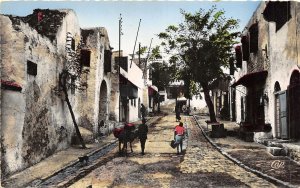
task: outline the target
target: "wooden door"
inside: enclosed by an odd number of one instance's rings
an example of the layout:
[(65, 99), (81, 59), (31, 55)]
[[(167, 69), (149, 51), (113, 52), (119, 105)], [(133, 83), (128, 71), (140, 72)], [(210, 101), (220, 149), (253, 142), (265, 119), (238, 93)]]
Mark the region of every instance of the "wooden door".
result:
[(280, 124), (280, 103), (279, 96), (277, 93), (275, 96), (275, 136), (276, 138), (280, 138), (281, 137)]
[(287, 121), (287, 104), (286, 91), (284, 91), (279, 94), (279, 103), (280, 107), (279, 108), (280, 112), (279, 116), (280, 120), (280, 126), (281, 138), (284, 139), (289, 139), (289, 131)]

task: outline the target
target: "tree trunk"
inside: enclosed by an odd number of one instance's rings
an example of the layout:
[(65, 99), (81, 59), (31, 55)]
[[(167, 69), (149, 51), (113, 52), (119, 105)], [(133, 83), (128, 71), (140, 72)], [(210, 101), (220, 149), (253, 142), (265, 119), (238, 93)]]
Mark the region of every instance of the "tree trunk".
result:
[(214, 110), (214, 107), (211, 99), (209, 94), (209, 90), (207, 84), (205, 84), (201, 83), (201, 85), (203, 89), (205, 100), (209, 110), (210, 120), (212, 122), (217, 122), (216, 117)]
[(78, 125), (77, 125), (74, 113), (72, 109), (72, 107), (69, 100), (66, 86), (66, 73), (62, 73), (61, 78), (60, 83), (63, 89), (63, 91), (65, 95), (65, 101), (66, 101), (72, 118), (76, 133), (83, 148), (87, 148), (86, 147), (80, 132), (79, 129)]

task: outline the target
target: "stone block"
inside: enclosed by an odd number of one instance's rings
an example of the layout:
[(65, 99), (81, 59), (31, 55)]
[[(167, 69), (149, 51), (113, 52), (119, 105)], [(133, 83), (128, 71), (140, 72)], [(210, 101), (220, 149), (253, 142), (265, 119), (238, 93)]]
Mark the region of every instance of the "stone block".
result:
[(283, 153), (284, 155), (283, 149), (279, 147), (267, 147), (267, 151), (273, 155), (274, 156), (282, 156)]
[(226, 130), (224, 128), (224, 124), (213, 124), (211, 125), (212, 127), (211, 137), (213, 138), (219, 138), (226, 137)]

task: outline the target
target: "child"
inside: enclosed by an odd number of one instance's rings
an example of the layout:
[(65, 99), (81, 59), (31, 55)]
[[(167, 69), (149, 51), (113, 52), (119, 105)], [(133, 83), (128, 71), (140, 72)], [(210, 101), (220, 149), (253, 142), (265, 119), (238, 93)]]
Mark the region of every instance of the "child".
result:
[(178, 145), (177, 146), (177, 154), (179, 154), (179, 147), (179, 145), (181, 149), (180, 150), (181, 150), (180, 153), (182, 153), (183, 137), (184, 139), (185, 130), (183, 126), (183, 123), (181, 122), (180, 121), (179, 125), (176, 126), (175, 129), (174, 133), (175, 141)]

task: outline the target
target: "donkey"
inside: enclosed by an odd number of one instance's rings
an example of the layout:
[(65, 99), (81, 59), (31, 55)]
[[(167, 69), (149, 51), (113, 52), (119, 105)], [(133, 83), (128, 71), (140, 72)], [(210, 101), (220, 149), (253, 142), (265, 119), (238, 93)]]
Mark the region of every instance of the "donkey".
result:
[[(128, 129), (125, 128), (119, 135), (118, 139), (119, 143), (119, 153), (120, 153), (124, 152), (123, 153), (127, 154), (127, 151), (128, 141), (130, 145), (131, 152), (133, 152), (132, 146), (132, 142), (136, 139), (138, 135), (136, 130)], [(121, 148), (121, 146), (123, 143), (123, 148)]]

